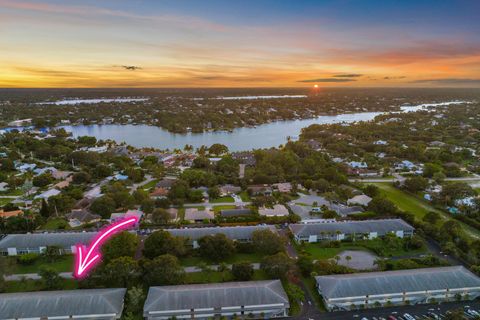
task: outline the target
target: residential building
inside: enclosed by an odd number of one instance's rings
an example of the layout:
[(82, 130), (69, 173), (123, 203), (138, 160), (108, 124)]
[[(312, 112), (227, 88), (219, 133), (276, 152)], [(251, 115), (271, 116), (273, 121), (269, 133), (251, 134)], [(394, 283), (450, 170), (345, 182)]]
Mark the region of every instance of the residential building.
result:
[(260, 207), (258, 211), (260, 215), (269, 217), (280, 216), (287, 216), (289, 215), (289, 211), (288, 210), (285, 206), (280, 204), (277, 204), (272, 207), (274, 208), (267, 208), (265, 207), (261, 208)]
[(271, 187), (265, 184), (263, 185), (254, 185), (248, 186), (247, 190), (253, 195), (261, 195), (268, 196), (272, 195), (273, 191)]
[(24, 212), (21, 210), (5, 211), (2, 209), (0, 209), (0, 218), (6, 218), (15, 217), (23, 214)]
[(368, 205), (372, 199), (372, 198), (366, 195), (357, 195), (352, 198), (347, 200), (347, 204), (350, 205), (355, 205), (368, 206)]
[(199, 248), (198, 240), (203, 237), (208, 235), (223, 234), (228, 238), (235, 241), (242, 242), (249, 242), (252, 240), (253, 232), (260, 230), (269, 230), (272, 232), (276, 232), (275, 227), (270, 225), (263, 225), (261, 226), (244, 226), (222, 227), (207, 227), (193, 228), (171, 229), (166, 229), (164, 230), (170, 232), (173, 236), (177, 236), (181, 237), (188, 238), (194, 248)]
[(123, 219), (131, 217), (136, 217), (138, 222), (137, 221), (137, 225), (138, 225), (144, 214), (142, 211), (138, 210), (128, 210), (124, 213), (112, 213), (110, 217), (110, 222), (112, 222), (112, 223)]
[(276, 183), (272, 185), (274, 189), (278, 190), (278, 192), (283, 193), (290, 193), (292, 190), (292, 184), (288, 182), (284, 182), (286, 183)]
[(71, 213), (67, 215), (67, 219), (69, 220), (69, 225), (72, 227), (76, 227), (84, 224), (87, 223), (95, 222), (101, 220), (101, 216), (96, 214), (91, 213), (89, 210), (85, 209), (75, 209), (71, 211)]
[(124, 300), (126, 289), (122, 288), (115, 288), (111, 289), (93, 289), (73, 290), (51, 291), (29, 292), (12, 293), (0, 294), (0, 320), (12, 320), (10, 319), (22, 320), (43, 319), (41, 320), (56, 319), (54, 320), (62, 319), (109, 320), (120, 319), (124, 304)]
[(382, 237), (388, 234), (393, 234), (400, 238), (413, 236), (414, 228), (401, 219), (380, 219), (378, 220), (348, 221), (340, 221), (303, 224), (290, 224), (289, 227), (293, 234), (296, 241), (315, 242), (326, 240), (330, 241), (335, 240), (370, 239), (374, 239), (378, 237)]
[(252, 210), (247, 208), (241, 208), (240, 206), (240, 208), (220, 210), (220, 216), (228, 218), (229, 217), (234, 217), (249, 216), (253, 214)]
[(184, 220), (192, 222), (202, 222), (205, 220), (213, 220), (214, 218), (214, 213), (210, 210), (209, 209), (205, 210), (199, 210), (196, 208), (186, 208), (185, 211)]
[(219, 187), (220, 194), (221, 196), (225, 196), (238, 193), (241, 192), (241, 187), (227, 184), (228, 185), (223, 185)]
[(48, 200), (50, 197), (55, 196), (61, 193), (62, 192), (54, 188), (52, 188), (34, 197), (34, 199), (43, 199)]
[(432, 303), (443, 301), (454, 301), (460, 299), (473, 300), (480, 296), (480, 278), (462, 266), (452, 266), (448, 267), (441, 267), (365, 273), (319, 276), (315, 277), (317, 287), (327, 309), (331, 311), (340, 310), (348, 310), (359, 307), (378, 307), (386, 305), (396, 305)]
[(251, 319), (258, 319), (284, 317), (288, 316), (289, 300), (279, 280), (232, 282), (220, 283), (151, 287), (144, 306), (144, 316), (146, 320), (177, 319), (202, 319), (243, 317)]
[(63, 232), (61, 233), (43, 233), (9, 234), (0, 240), (0, 255), (7, 256), (14, 256), (29, 253), (41, 253), (45, 251), (48, 246), (56, 246), (61, 248), (60, 252), (63, 254), (69, 254), (75, 252), (75, 245), (80, 243), (83, 244), (88, 245), (89, 243), (98, 232)]

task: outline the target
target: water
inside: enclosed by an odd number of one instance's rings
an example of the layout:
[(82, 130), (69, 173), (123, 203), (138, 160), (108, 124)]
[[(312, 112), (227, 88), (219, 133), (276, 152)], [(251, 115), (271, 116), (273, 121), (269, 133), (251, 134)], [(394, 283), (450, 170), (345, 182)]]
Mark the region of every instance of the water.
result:
[[(298, 138), (302, 128), (315, 124), (350, 123), (361, 121), (369, 121), (386, 112), (363, 112), (359, 113), (343, 114), (331, 116), (320, 116), (316, 118), (309, 119), (273, 122), (252, 128), (238, 128), (230, 132), (211, 132), (180, 134), (172, 133), (158, 127), (146, 125), (112, 125), (63, 126), (67, 131), (72, 132), (74, 137), (83, 136), (94, 136), (98, 139), (110, 139), (120, 142), (124, 142), (135, 147), (152, 147), (160, 149), (182, 149), (187, 144), (197, 148), (203, 145), (209, 146), (215, 143), (227, 145), (230, 151), (238, 151), (272, 147), (276, 147), (286, 142), (288, 137)], [(434, 104), (425, 104), (414, 106), (402, 106), (400, 112), (414, 112), (430, 107), (466, 103), (462, 101), (454, 101)]]
[(101, 99), (68, 99), (51, 102), (41, 102), (36, 104), (49, 105), (69, 105), (86, 104), (107, 103), (118, 102), (122, 103), (135, 102), (141, 102), (146, 101), (149, 99), (147, 98), (119, 98), (105, 99), (99, 98)]

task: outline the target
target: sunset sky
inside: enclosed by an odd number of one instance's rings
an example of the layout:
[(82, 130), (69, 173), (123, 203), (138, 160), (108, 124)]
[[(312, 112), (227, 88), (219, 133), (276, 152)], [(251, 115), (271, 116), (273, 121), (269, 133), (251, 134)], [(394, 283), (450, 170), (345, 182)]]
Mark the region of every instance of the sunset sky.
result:
[(178, 0), (96, 0), (58, 0), (54, 1), (0, 0), (0, 87), (253, 87), (354, 86), (480, 87), (480, 1), (407, 1), (358, 1), (244, 0), (240, 1)]

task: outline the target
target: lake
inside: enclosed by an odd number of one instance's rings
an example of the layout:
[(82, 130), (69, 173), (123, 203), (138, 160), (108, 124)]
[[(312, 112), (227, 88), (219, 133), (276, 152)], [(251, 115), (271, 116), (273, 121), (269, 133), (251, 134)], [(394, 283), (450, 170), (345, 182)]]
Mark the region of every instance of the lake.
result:
[[(276, 147), (287, 142), (287, 137), (298, 138), (302, 128), (315, 124), (352, 123), (360, 121), (369, 121), (386, 112), (363, 112), (356, 113), (325, 116), (309, 119), (285, 121), (278, 121), (253, 127), (236, 128), (231, 132), (222, 131), (198, 133), (177, 134), (158, 127), (147, 125), (119, 125), (111, 124), (107, 125), (67, 126), (61, 126), (76, 136), (93, 136), (101, 140), (110, 139), (120, 142), (124, 142), (135, 147), (152, 147), (160, 149), (182, 149), (187, 144), (197, 148), (203, 145), (209, 146), (215, 143), (227, 145), (230, 151), (238, 151), (272, 147)], [(465, 103), (461, 101), (426, 104), (411, 106), (402, 106), (400, 112), (414, 112), (431, 107)]]

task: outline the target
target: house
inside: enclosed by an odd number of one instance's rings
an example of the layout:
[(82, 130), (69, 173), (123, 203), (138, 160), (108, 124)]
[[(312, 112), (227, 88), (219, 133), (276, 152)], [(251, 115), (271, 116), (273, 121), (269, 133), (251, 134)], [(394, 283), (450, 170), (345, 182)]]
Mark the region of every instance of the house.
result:
[(48, 200), (50, 197), (59, 195), (62, 192), (54, 188), (52, 188), (34, 197), (34, 199), (43, 199)]
[(113, 288), (111, 289), (86, 289), (51, 291), (27, 292), (0, 294), (0, 319), (4, 320), (9, 319), (25, 320), (38, 319), (46, 320), (55, 319), (113, 320), (121, 318), (123, 308), (126, 289), (122, 288)]
[(213, 220), (214, 218), (214, 214), (212, 211), (208, 210), (199, 210), (196, 208), (186, 208), (185, 211), (184, 219), (185, 221), (196, 222), (202, 222), (205, 220)]
[(221, 196), (225, 196), (238, 193), (242, 191), (241, 187), (228, 184), (226, 185), (224, 185), (220, 186), (219, 191), (220, 189), (220, 194)]
[(373, 239), (384, 236), (388, 234), (393, 234), (400, 238), (413, 236), (414, 228), (401, 219), (380, 219), (378, 220), (346, 221), (325, 222), (306, 224), (290, 224), (289, 227), (293, 234), (296, 242), (310, 242), (310, 243), (327, 240), (328, 241), (336, 240)]
[(16, 127), (20, 127), (24, 126), (31, 125), (32, 119), (30, 118), (26, 119), (21, 119), (9, 122), (8, 125), (9, 126)]
[(57, 180), (66, 179), (73, 174), (69, 171), (65, 171), (57, 170), (52, 172), (52, 177)]
[(234, 217), (249, 216), (253, 214), (252, 210), (251, 210), (247, 208), (236, 208), (234, 209), (228, 209), (220, 210), (220, 216), (225, 218)]
[(14, 256), (29, 253), (37, 253), (39, 254), (45, 251), (48, 246), (57, 246), (61, 248), (60, 252), (63, 254), (69, 254), (75, 252), (75, 245), (81, 243), (88, 245), (93, 238), (98, 232), (63, 232), (61, 233), (45, 233), (9, 234), (0, 240), (0, 255), (7, 256)]
[(355, 205), (368, 206), (368, 205), (372, 200), (372, 198), (366, 195), (357, 195), (352, 198), (347, 200), (347, 204), (350, 205)]
[(354, 168), (361, 168), (365, 169), (368, 168), (368, 164), (365, 162), (352, 161), (347, 163), (349, 167)]
[(373, 143), (375, 145), (388, 145), (388, 142), (383, 140), (378, 140)]
[(166, 211), (168, 212), (170, 216), (170, 220), (173, 221), (177, 221), (178, 219), (178, 209), (174, 208), (168, 208)]
[(129, 177), (127, 175), (117, 174), (113, 176), (113, 179), (119, 181), (123, 181), (128, 180)]
[(23, 173), (28, 171), (32, 171), (36, 168), (36, 164), (25, 164), (17, 163), (19, 164), (15, 164), (15, 169)]
[(75, 209), (71, 211), (71, 213), (67, 215), (67, 219), (69, 220), (69, 225), (72, 227), (76, 227), (84, 224), (87, 223), (95, 222), (101, 220), (101, 216), (96, 214), (91, 213), (89, 210), (85, 209)]
[(292, 187), (291, 183), (287, 182), (285, 183), (276, 183), (272, 185), (273, 188), (277, 190), (281, 193), (291, 193), (292, 191)]
[(50, 174), (56, 171), (57, 171), (57, 169), (53, 167), (46, 167), (42, 168), (37, 168), (32, 171), (37, 175), (40, 175), (48, 173), (50, 173)]
[(156, 183), (156, 188), (164, 188), (168, 190), (171, 188), (176, 181), (176, 179), (166, 178), (165, 178)]
[(253, 195), (261, 195), (268, 196), (272, 195), (273, 192), (271, 187), (265, 184), (263, 185), (254, 185), (248, 186), (247, 191)]
[(287, 216), (289, 215), (289, 211), (288, 210), (285, 206), (280, 204), (277, 204), (272, 207), (274, 208), (267, 208), (265, 207), (261, 208), (260, 207), (258, 211), (260, 215), (268, 217), (283, 216)]
[(254, 232), (260, 230), (269, 230), (276, 233), (275, 227), (270, 225), (260, 225), (255, 226), (244, 226), (222, 227), (206, 227), (192, 228), (170, 229), (164, 229), (174, 236), (188, 238), (193, 248), (199, 248), (198, 240), (203, 237), (208, 235), (223, 234), (228, 238), (235, 241), (242, 242), (250, 242), (252, 238)]
[(256, 161), (254, 153), (252, 152), (244, 151), (246, 152), (235, 152), (231, 154), (232, 158), (242, 164), (252, 167), (256, 165)]
[(124, 213), (112, 213), (110, 217), (110, 221), (111, 223), (127, 218), (132, 217), (136, 217), (137, 219), (137, 227), (139, 223), (139, 222), (142, 218), (144, 214), (142, 211), (138, 210), (128, 210)]
[(392, 271), (360, 273), (336, 275), (319, 276), (315, 277), (317, 287), (326, 307), (329, 311), (344, 310), (350, 310), (354, 307), (361, 308), (367, 308), (394, 305), (437, 303), (442, 301), (473, 300), (480, 296), (480, 278), (462, 266), (427, 268)]
[(166, 195), (167, 197), (169, 191), (165, 188), (160, 187), (156, 188), (148, 195), (152, 198), (159, 199), (166, 198)]
[(69, 186), (73, 179), (73, 176), (69, 176), (69, 177), (62, 181), (61, 181), (54, 185), (54, 188), (61, 189), (63, 189)]
[(267, 280), (263, 281), (231, 282), (219, 283), (185, 285), (150, 287), (145, 303), (143, 317), (148, 320), (175, 319), (207, 319), (245, 317), (252, 319), (283, 317), (288, 317), (289, 301), (280, 280)]
[(21, 210), (5, 211), (2, 209), (0, 209), (0, 218), (6, 218), (15, 217), (21, 215), (23, 215), (24, 212)]

